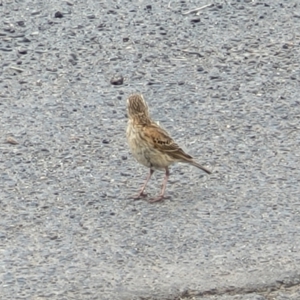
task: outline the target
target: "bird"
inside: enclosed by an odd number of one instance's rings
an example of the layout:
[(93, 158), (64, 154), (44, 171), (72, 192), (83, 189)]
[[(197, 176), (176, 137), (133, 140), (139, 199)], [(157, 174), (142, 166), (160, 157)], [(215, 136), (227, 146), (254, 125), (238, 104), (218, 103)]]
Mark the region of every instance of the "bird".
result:
[(190, 164), (200, 169), (209, 174), (211, 174), (210, 170), (196, 162), (193, 157), (183, 151), (171, 137), (168, 132), (157, 123), (151, 119), (148, 106), (142, 94), (132, 94), (127, 99), (127, 108), (128, 122), (126, 132), (127, 141), (131, 152), (134, 158), (141, 164), (149, 168), (150, 170), (145, 182), (137, 195), (133, 199), (139, 199), (148, 195), (144, 192), (146, 187), (146, 186), (155, 170), (160, 170), (165, 171), (165, 175), (160, 193), (157, 197), (150, 200), (149, 202), (157, 202), (167, 198), (165, 195), (166, 185), (170, 175), (169, 166), (177, 162)]

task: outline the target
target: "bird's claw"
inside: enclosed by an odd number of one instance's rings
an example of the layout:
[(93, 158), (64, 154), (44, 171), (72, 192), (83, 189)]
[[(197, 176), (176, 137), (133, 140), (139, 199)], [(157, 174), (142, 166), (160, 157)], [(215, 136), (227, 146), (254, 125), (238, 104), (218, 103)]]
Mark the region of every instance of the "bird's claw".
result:
[(134, 200), (139, 200), (137, 199), (143, 198), (147, 196), (147, 194), (143, 192), (140, 192), (139, 194), (132, 197)]
[(149, 203), (153, 203), (157, 202), (162, 201), (165, 199), (167, 199), (171, 197), (169, 196), (159, 195), (159, 196), (150, 200), (149, 199)]

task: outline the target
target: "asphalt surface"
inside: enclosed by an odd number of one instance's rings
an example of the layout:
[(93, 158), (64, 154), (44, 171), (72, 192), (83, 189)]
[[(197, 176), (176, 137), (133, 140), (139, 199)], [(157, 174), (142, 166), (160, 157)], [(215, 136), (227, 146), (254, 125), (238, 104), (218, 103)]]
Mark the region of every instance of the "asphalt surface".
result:
[[(170, 299), (267, 300), (300, 299), (300, 138), (299, 131), (300, 105), (299, 94), (300, 68), (300, 5), (297, 0), (229, 1), (31, 1), (1, 1), (0, 4), (0, 266), (0, 299)], [(133, 201), (130, 196), (136, 194), (149, 171), (136, 163), (130, 154), (125, 140), (126, 116), (126, 97), (133, 92), (142, 92), (149, 105), (153, 118), (169, 131), (176, 141), (202, 164), (212, 169), (213, 174), (208, 176), (192, 166), (177, 165), (172, 168), (166, 194), (172, 197), (160, 203), (150, 204), (146, 200)], [(149, 197), (158, 194), (164, 173), (157, 172), (147, 187)], [(190, 10), (208, 5), (198, 14)]]

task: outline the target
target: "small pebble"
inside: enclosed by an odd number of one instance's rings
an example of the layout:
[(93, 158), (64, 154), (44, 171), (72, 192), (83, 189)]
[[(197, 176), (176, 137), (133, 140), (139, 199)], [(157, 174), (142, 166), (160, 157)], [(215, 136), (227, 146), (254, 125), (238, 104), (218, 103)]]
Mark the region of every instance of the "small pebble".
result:
[(124, 80), (123, 76), (119, 75), (114, 77), (113, 77), (110, 82), (112, 85), (122, 85), (124, 81)]
[(56, 18), (63, 18), (63, 14), (59, 11), (57, 11), (54, 16)]
[(17, 140), (10, 136), (8, 138), (7, 136), (6, 142), (14, 145), (19, 144)]
[(18, 53), (23, 54), (27, 54), (27, 50), (23, 48), (22, 48), (18, 50)]

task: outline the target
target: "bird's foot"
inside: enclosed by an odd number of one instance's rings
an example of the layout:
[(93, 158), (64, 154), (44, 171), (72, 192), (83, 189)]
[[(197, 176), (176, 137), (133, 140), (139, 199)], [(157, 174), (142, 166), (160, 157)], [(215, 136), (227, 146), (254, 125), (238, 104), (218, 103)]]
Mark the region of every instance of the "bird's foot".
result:
[(140, 192), (139, 194), (132, 197), (134, 200), (139, 200), (137, 199), (143, 198), (147, 196), (147, 194), (143, 192)]
[(171, 197), (169, 196), (159, 195), (159, 196), (150, 200), (149, 199), (149, 203), (153, 203), (157, 202), (162, 201), (165, 199), (167, 199)]

